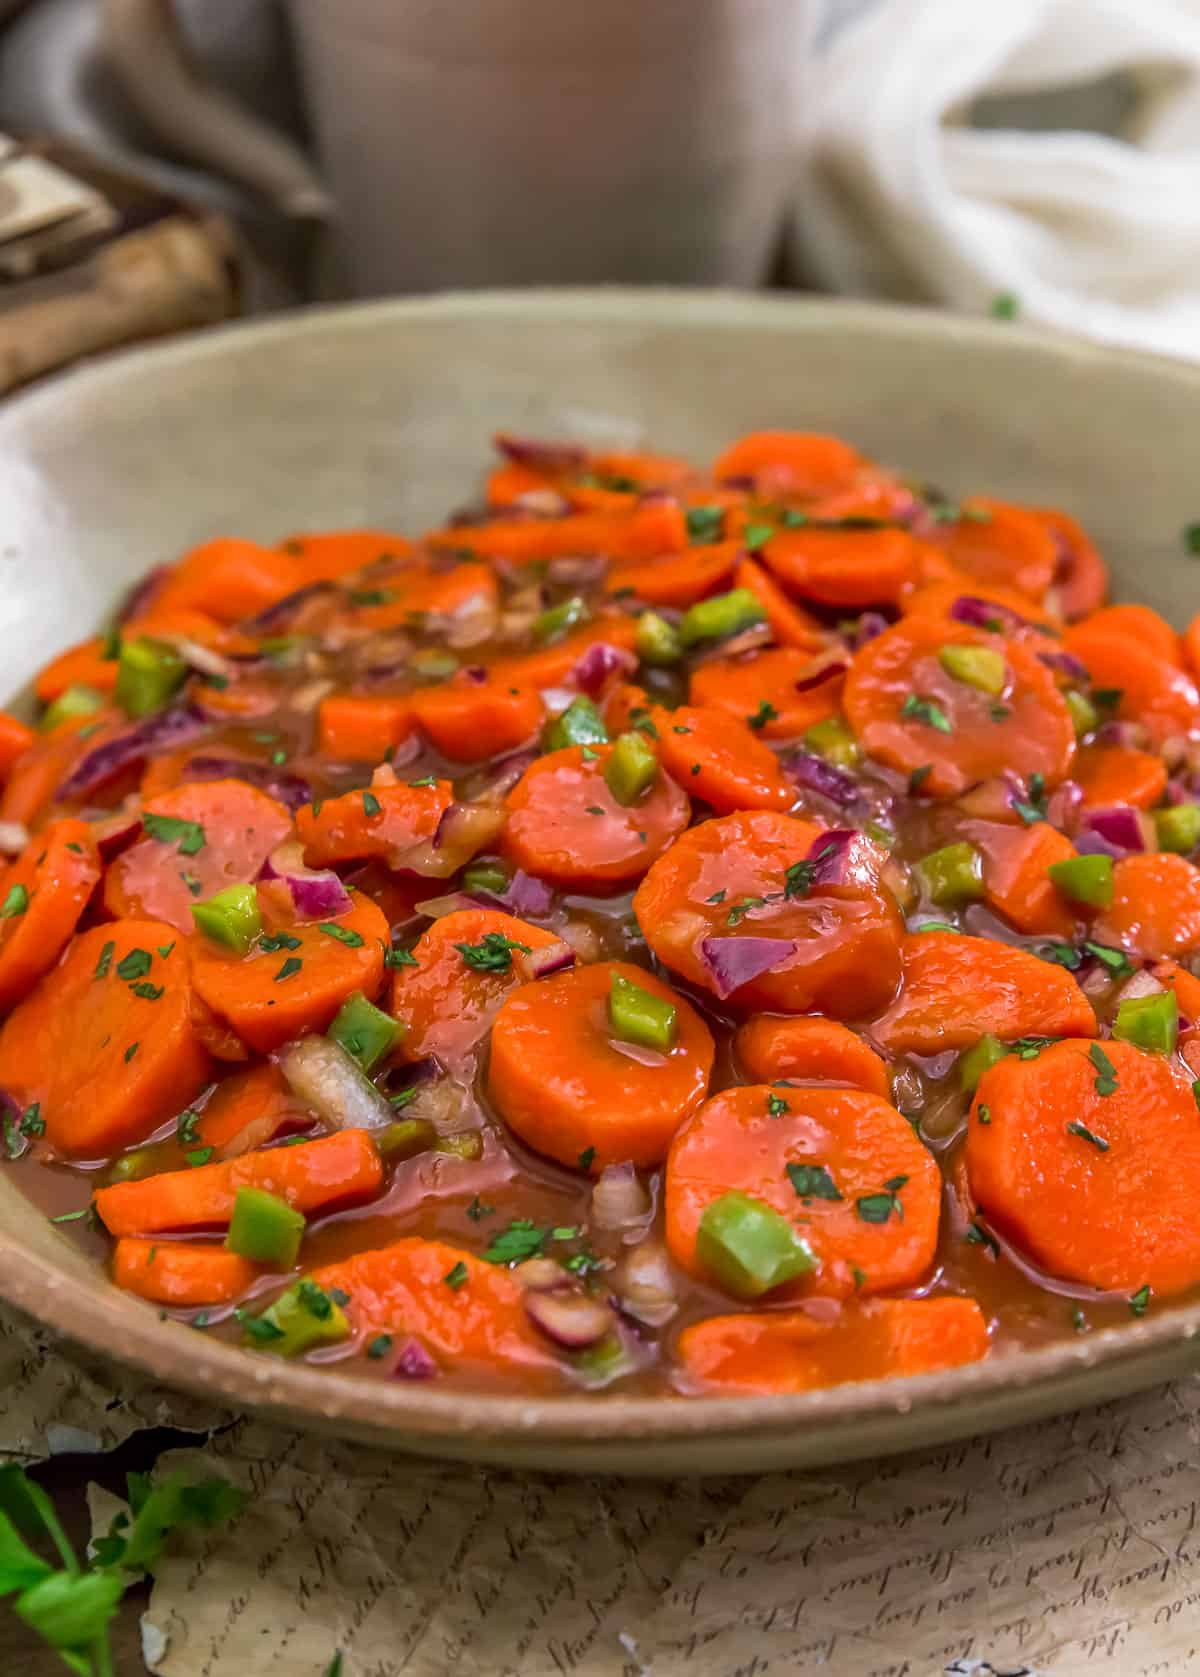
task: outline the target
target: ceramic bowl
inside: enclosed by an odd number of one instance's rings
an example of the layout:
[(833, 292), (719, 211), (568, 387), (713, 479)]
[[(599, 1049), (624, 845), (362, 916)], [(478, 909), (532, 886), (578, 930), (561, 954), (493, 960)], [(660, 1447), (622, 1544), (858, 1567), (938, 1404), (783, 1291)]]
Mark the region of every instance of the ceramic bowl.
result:
[[(838, 303), (700, 293), (608, 292), (472, 294), (313, 312), (221, 330), (99, 363), (35, 390), (0, 410), (0, 688), (12, 696), (51, 654), (94, 629), (124, 587), (150, 566), (219, 531), (273, 539), (288, 529), (360, 524), (421, 528), (472, 494), (493, 429), (622, 441), (643, 437), (703, 458), (740, 431), (774, 426), (836, 431), (883, 460), (961, 492), (973, 489), (1062, 506), (1083, 519), (1110, 562), (1118, 594), (1147, 601), (1180, 622), (1200, 608), (1200, 562), (1185, 556), (1180, 531), (1200, 515), (1194, 451), (1200, 430), (1200, 372), (1185, 366), (1040, 335), (1011, 324)], [(86, 1347), (217, 1402), (392, 1447), (512, 1466), (655, 1473), (732, 1472), (831, 1462), (962, 1436), (1126, 1393), (1197, 1366), (1200, 1305), (1181, 1306), (1111, 1330), (913, 1380), (843, 1386), (792, 1398), (645, 1399), (606, 1395), (531, 1400), (398, 1383), (387, 1386), (248, 1353), (206, 1338), (118, 1290), (0, 1176), (0, 1295)]]

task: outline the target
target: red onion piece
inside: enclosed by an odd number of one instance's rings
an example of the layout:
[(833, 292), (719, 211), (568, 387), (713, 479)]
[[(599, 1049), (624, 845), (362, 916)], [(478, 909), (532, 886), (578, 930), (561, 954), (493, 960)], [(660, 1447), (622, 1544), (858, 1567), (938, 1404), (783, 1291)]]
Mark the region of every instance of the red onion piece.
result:
[(122, 626), (140, 617), (145, 613), (167, 577), (172, 567), (164, 563), (155, 567), (133, 586), (123, 602), (118, 614), (118, 623)]
[(874, 886), (888, 857), (867, 835), (855, 829), (829, 829), (813, 841), (806, 860), (812, 868), (810, 885), (812, 889), (860, 888)]
[(489, 801), (468, 803), (452, 802), (442, 813), (432, 838), (398, 853), (390, 861), (395, 871), (435, 879), (448, 879), (496, 838), (504, 825), (506, 814), (502, 805)]
[(747, 935), (743, 936), (710, 936), (703, 939), (700, 946), (701, 960), (712, 981), (714, 991), (720, 999), (725, 999), (748, 982), (777, 967), (797, 952), (800, 946), (796, 940)]
[(587, 463), (587, 451), (583, 445), (560, 441), (548, 441), (498, 432), (493, 439), (495, 448), (506, 458), (514, 463), (534, 469), (553, 473), (581, 470)]
[(1107, 745), (1119, 746), (1129, 749), (1142, 749), (1147, 745), (1148, 735), (1142, 724), (1132, 720), (1110, 719), (1101, 723), (1096, 732), (1097, 742)]
[(1131, 976), (1118, 992), (1118, 1001), (1135, 1000), (1162, 993), (1167, 987), (1156, 978), (1149, 969), (1144, 969)]
[(620, 1164), (605, 1167), (591, 1190), (591, 1217), (598, 1227), (607, 1230), (624, 1230), (633, 1228), (647, 1221), (653, 1213), (652, 1200), (639, 1180), (634, 1165), (627, 1161)]
[(813, 689), (832, 679), (845, 673), (850, 666), (843, 657), (825, 658), (819, 667), (799, 678), (792, 684), (797, 692), (805, 692)]
[(554, 897), (552, 889), (543, 881), (518, 869), (514, 874), (503, 892), (479, 892), (475, 894), (481, 902), (501, 907), (520, 918), (539, 919), (548, 917), (553, 907)]
[(296, 589), (249, 618), (243, 620), (239, 627), (242, 632), (251, 636), (269, 633), (283, 627), (301, 605), (320, 596), (332, 593), (336, 587), (330, 580), (317, 580)]
[(1087, 810), (1083, 813), (1081, 830), (1075, 841), (1077, 850), (1085, 854), (1104, 853), (1118, 859), (1132, 853), (1140, 853), (1153, 848), (1153, 826), (1143, 812), (1129, 805), (1116, 805), (1105, 808)]
[(801, 751), (792, 755), (785, 763), (786, 771), (798, 784), (827, 798), (840, 807), (848, 807), (859, 801), (861, 788), (853, 776), (817, 755)]
[(464, 892), (459, 891), (420, 901), (414, 905), (415, 913), (434, 919), (442, 918), (452, 913), (477, 910), (480, 905), (477, 900)]
[(1084, 685), (1090, 681), (1090, 673), (1080, 659), (1065, 651), (1039, 652), (1037, 656), (1039, 661), (1056, 673), (1062, 675), (1069, 682)]
[(1075, 829), (1084, 796), (1083, 787), (1076, 781), (1066, 780), (1059, 785), (1047, 800), (1047, 819), (1050, 824), (1069, 834)]
[(274, 849), (263, 864), (259, 878), (266, 881), (279, 880), (286, 886), (299, 919), (308, 921), (334, 918), (347, 912), (352, 907), (352, 899), (338, 875), (330, 870), (313, 870), (304, 865), (302, 848), (298, 841), (290, 840)]
[(575, 964), (576, 952), (570, 944), (560, 940), (552, 944), (533, 949), (527, 954), (518, 951), (513, 953), (513, 964), (524, 981), (529, 982), (554, 975), (570, 968)]
[(658, 1240), (648, 1239), (631, 1249), (619, 1264), (615, 1280), (616, 1301), (622, 1313), (652, 1327), (661, 1327), (676, 1315), (678, 1308), (674, 1278), (665, 1248)]
[(93, 824), (92, 833), (103, 861), (108, 862), (128, 848), (142, 835), (143, 823), (140, 813), (132, 812), (116, 814)]
[(296, 774), (281, 771), (273, 765), (252, 760), (208, 754), (192, 757), (187, 768), (187, 778), (202, 781), (229, 778), (239, 779), (273, 797), (293, 812), (313, 800), (309, 782)]
[(604, 641), (596, 641), (587, 648), (568, 674), (566, 681), (589, 695), (596, 695), (611, 678), (619, 674), (631, 674), (637, 667), (638, 660), (632, 652)]
[(490, 799), (498, 799), (506, 795), (517, 783), (540, 754), (531, 748), (523, 748), (499, 760), (487, 785), (485, 795)]
[(857, 650), (882, 633), (891, 626), (888, 618), (878, 611), (866, 611), (860, 615), (855, 626), (853, 633), (846, 637), (852, 650)]
[(564, 556), (549, 560), (546, 570), (546, 580), (557, 585), (593, 585), (603, 577), (609, 562), (604, 556)]
[(196, 706), (184, 704), (157, 713), (142, 720), (96, 747), (85, 755), (59, 786), (58, 797), (66, 802), (83, 798), (125, 770), (140, 767), (149, 757), (179, 748), (208, 731), (209, 725)]
[(401, 1344), (391, 1372), (398, 1378), (418, 1380), (434, 1378), (438, 1375), (439, 1369), (432, 1356), (420, 1341), (413, 1337), (408, 1337)]
[(950, 607), (949, 615), (951, 619), (981, 629), (997, 632), (995, 626), (1001, 625), (999, 632), (1011, 634), (1017, 630), (1031, 627), (1030, 621), (1008, 606), (981, 597), (962, 595), (957, 598)]
[(0, 825), (0, 854), (9, 855), (18, 855), (30, 841), (30, 835), (26, 827), (19, 822), (3, 821)]
[(614, 1323), (612, 1311), (606, 1303), (579, 1293), (532, 1291), (525, 1292), (523, 1301), (527, 1313), (536, 1326), (555, 1343), (567, 1349), (584, 1349), (599, 1342), (612, 1330)]

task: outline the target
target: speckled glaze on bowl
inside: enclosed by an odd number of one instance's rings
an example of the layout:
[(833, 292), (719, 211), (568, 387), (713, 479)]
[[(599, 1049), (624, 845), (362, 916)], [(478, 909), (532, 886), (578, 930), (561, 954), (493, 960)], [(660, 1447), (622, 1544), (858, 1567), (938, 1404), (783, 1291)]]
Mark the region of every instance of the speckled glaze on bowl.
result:
[[(0, 410), (0, 692), (14, 694), (52, 653), (93, 629), (123, 587), (153, 564), (218, 531), (273, 539), (287, 529), (361, 523), (418, 528), (469, 497), (493, 429), (574, 433), (586, 439), (645, 437), (702, 457), (742, 430), (774, 426), (836, 430), (880, 458), (949, 486), (1059, 504), (1083, 518), (1111, 562), (1119, 592), (1151, 603), (1179, 622), (1200, 608), (1200, 564), (1183, 556), (1180, 529), (1199, 515), (1200, 370), (1039, 335), (1008, 324), (836, 303), (693, 292), (472, 294), (305, 313), (118, 357), (53, 382)], [(617, 1395), (534, 1400), (372, 1382), (238, 1351), (175, 1323), (115, 1288), (9, 1184), (0, 1178), (0, 1295), (86, 1347), (219, 1403), (399, 1449), (508, 1466), (679, 1475), (821, 1464), (943, 1441), (1124, 1394), (1200, 1365), (1200, 1305), (1037, 1350), (908, 1381), (860, 1383), (792, 1398), (630, 1399)]]

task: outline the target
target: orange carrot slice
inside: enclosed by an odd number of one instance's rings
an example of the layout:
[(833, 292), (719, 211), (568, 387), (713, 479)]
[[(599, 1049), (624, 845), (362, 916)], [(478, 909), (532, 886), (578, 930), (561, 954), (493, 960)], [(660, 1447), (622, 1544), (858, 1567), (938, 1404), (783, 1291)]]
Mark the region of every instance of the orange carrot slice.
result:
[(300, 808), (296, 814), (296, 829), (310, 867), (374, 857), (397, 863), (404, 852), (434, 835), (440, 818), (453, 799), (453, 789), (450, 781), (436, 781), (433, 785), (383, 784)]
[(983, 879), (986, 903), (1019, 931), (1070, 940), (1075, 932), (1075, 919), (1069, 905), (1047, 875), (1050, 866), (1077, 854), (1069, 839), (1046, 821), (1027, 826), (1014, 826), (982, 821), (965, 824), (964, 834), (983, 854)]
[(82, 685), (104, 693), (111, 693), (115, 686), (118, 666), (115, 656), (105, 657), (106, 642), (102, 637), (95, 637), (68, 649), (55, 658), (39, 672), (34, 684), (34, 691), (40, 702), (50, 704), (72, 685)]
[(193, 1098), (208, 1078), (210, 1063), (193, 1030), (184, 943), (172, 925), (152, 920), (127, 920), (99, 926), (75, 938), (64, 958), (10, 1014), (0, 1034), (0, 1085), (23, 1107), (38, 1103), (48, 1143), (61, 1155), (95, 1160), (141, 1140)]
[(813, 1273), (776, 1290), (779, 1299), (808, 1293), (838, 1297), (860, 1296), (918, 1283), (933, 1263), (940, 1215), (941, 1177), (935, 1159), (900, 1113), (882, 1098), (858, 1089), (754, 1084), (728, 1089), (707, 1101), (679, 1130), (668, 1155), (664, 1194), (665, 1234), (671, 1257), (692, 1276), (713, 1282), (696, 1250), (698, 1229), (707, 1207), (731, 1190), (742, 1192), (788, 1218), (809, 1245), (818, 1264)]
[(65, 819), (44, 829), (9, 867), (0, 873), (0, 1014), (12, 1008), (55, 963), (71, 937), (99, 879), (102, 868), (91, 826), (81, 821)]
[[(715, 1049), (708, 1028), (689, 1003), (652, 974), (628, 963), (600, 962), (522, 986), (507, 997), (493, 1024), (488, 1072), (488, 1094), (505, 1122), (530, 1146), (565, 1165), (595, 1172), (624, 1161), (647, 1166), (662, 1162), (673, 1132), (705, 1096)], [(677, 1039), (665, 1055), (616, 1040), (609, 1024), (607, 1004), (614, 973), (676, 1007)]]
[(838, 713), (841, 701), (844, 667), (830, 662), (828, 678), (808, 685), (814, 674), (814, 659), (793, 645), (711, 660), (696, 668), (691, 677), (689, 695), (692, 705), (717, 708), (745, 722), (753, 718), (760, 739), (794, 739), (815, 723)]
[(627, 513), (575, 513), (559, 518), (513, 519), (467, 529), (460, 527), (432, 531), (426, 539), (431, 547), (453, 549), (518, 566), (558, 557), (595, 555), (633, 562), (683, 550), (689, 538), (684, 513), (677, 501), (644, 501)]
[(263, 1145), (291, 1124), (305, 1127), (312, 1122), (312, 1115), (289, 1089), (275, 1062), (265, 1061), (231, 1074), (216, 1087), (199, 1114), (195, 1130), (197, 1148), (214, 1148), (218, 1156), (248, 1151), (251, 1145)]
[(16, 764), (37, 738), (33, 730), (10, 714), (0, 711), (0, 787), (4, 786)]
[(498, 684), (543, 690), (563, 685), (591, 646), (601, 642), (622, 651), (632, 651), (636, 637), (636, 625), (629, 616), (604, 616), (536, 651), (496, 659), (490, 666), (492, 680)]
[(1090, 614), (1086, 622), (1086, 629), (1082, 626), (1071, 635), (1074, 641), (1096, 635), (1115, 635), (1135, 642), (1158, 658), (1182, 668), (1185, 662), (1182, 637), (1160, 614), (1144, 604), (1132, 601), (1104, 607)]
[(279, 545), (293, 560), (299, 586), (317, 581), (336, 580), (373, 564), (410, 558), (416, 551), (413, 542), (393, 531), (373, 529), (351, 529), (325, 532), (305, 532), (291, 535)]
[(290, 556), (251, 541), (232, 537), (219, 537), (191, 550), (174, 565), (153, 599), (153, 607), (156, 618), (180, 609), (201, 611), (222, 623), (232, 624), (255, 614), (294, 591), (304, 580)]
[(1080, 749), (1072, 776), (1083, 787), (1085, 805), (1098, 808), (1119, 804), (1128, 804), (1144, 809), (1151, 809), (1161, 800), (1167, 781), (1166, 768), (1161, 758), (1151, 753), (1121, 746), (1092, 745)]
[(756, 595), (764, 610), (774, 638), (782, 646), (794, 647), (811, 654), (820, 650), (828, 641), (828, 636), (820, 622), (788, 598), (765, 569), (748, 556), (740, 560), (734, 576), (734, 586), (746, 589)]
[(896, 604), (919, 575), (918, 563), (921, 545), (910, 533), (895, 528), (830, 530), (821, 528), (803, 527), (778, 531), (761, 549), (762, 559), (770, 571), (792, 594), (826, 605), (856, 610), (870, 606)]
[(437, 750), (454, 762), (472, 762), (523, 746), (536, 736), (546, 713), (539, 694), (533, 689), (490, 677), (479, 682), (463, 671), (442, 685), (418, 689), (409, 696), (413, 718)]
[(343, 693), (333, 694), (321, 701), (318, 710), (317, 738), (319, 751), (325, 756), (344, 762), (379, 763), (389, 756), (392, 750), (413, 732), (413, 704), (409, 697)]
[(1093, 926), (1093, 938), (1146, 960), (1180, 955), (1200, 946), (1200, 871), (1181, 854), (1133, 854), (1115, 862), (1113, 872), (1114, 894), (1111, 906), (1101, 911)]
[(680, 553), (633, 565), (620, 565), (609, 570), (604, 586), (609, 594), (628, 594), (650, 605), (686, 607), (727, 585), (737, 563), (741, 547), (737, 540), (691, 547)]
[(1082, 527), (1073, 517), (1058, 509), (1036, 508), (1030, 509), (1050, 533), (1057, 550), (1055, 585), (1063, 615), (1070, 620), (1081, 618), (1103, 605), (1108, 590), (1108, 570), (1097, 549)]
[(982, 581), (1012, 587), (1035, 600), (1041, 600), (1054, 579), (1059, 557), (1058, 546), (1039, 512), (983, 496), (973, 496), (962, 502), (964, 516), (956, 522), (940, 525), (930, 539), (942, 548), (954, 565)]
[(750, 1080), (766, 1083), (785, 1078), (853, 1086), (887, 1100), (891, 1093), (887, 1067), (878, 1054), (857, 1034), (837, 1021), (817, 1016), (784, 1017), (762, 1014), (748, 1020), (737, 1030), (734, 1045), (737, 1058)]
[(231, 1303), (244, 1294), (259, 1274), (258, 1266), (216, 1244), (187, 1243), (128, 1237), (116, 1241), (112, 1261), (113, 1280), (119, 1287), (149, 1301), (178, 1308), (191, 1308)]
[(744, 721), (716, 709), (686, 706), (670, 711), (654, 709), (649, 715), (656, 730), (656, 745), (662, 766), (690, 795), (709, 804), (718, 813), (759, 808), (787, 811), (796, 800), (796, 789), (783, 773), (777, 757)]
[(859, 453), (839, 438), (823, 434), (782, 431), (762, 431), (747, 434), (728, 447), (713, 463), (712, 476), (719, 482), (749, 478), (761, 498), (796, 496), (805, 500), (827, 496), (852, 487), (867, 465)]
[(1166, 738), (1200, 727), (1200, 690), (1183, 670), (1125, 635), (1092, 628), (1087, 620), (1069, 629), (1062, 644), (1086, 665), (1094, 686), (1118, 695), (1114, 713), (1118, 718), (1141, 722), (1146, 727), (1154, 744), (1161, 745)]

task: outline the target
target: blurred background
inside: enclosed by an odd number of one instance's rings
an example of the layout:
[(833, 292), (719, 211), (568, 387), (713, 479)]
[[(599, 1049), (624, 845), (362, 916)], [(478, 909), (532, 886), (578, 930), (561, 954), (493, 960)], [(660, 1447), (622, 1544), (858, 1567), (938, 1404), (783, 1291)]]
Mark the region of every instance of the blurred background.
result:
[(583, 7), (537, 0), (0, 0), (0, 391), (101, 348), (309, 301), (484, 286), (609, 283), (791, 288), (899, 300), (996, 315), (1177, 355), (1200, 356), (1200, 0), (853, 0), (609, 0)]

